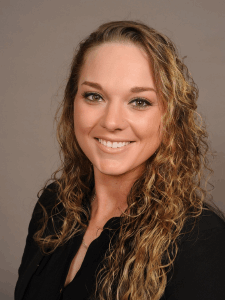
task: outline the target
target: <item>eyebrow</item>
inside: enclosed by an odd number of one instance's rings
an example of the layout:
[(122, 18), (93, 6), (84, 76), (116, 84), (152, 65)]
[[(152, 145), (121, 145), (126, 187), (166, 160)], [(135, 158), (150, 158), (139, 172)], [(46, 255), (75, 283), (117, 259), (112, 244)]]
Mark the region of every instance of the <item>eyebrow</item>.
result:
[[(134, 87), (130, 89), (130, 92), (135, 93), (137, 93), (147, 91), (154, 91), (156, 94), (156, 90), (154, 88), (148, 87)], [(93, 87), (99, 90), (103, 91), (103, 89), (101, 85), (100, 84), (88, 81), (84, 81), (81, 85), (85, 85)]]

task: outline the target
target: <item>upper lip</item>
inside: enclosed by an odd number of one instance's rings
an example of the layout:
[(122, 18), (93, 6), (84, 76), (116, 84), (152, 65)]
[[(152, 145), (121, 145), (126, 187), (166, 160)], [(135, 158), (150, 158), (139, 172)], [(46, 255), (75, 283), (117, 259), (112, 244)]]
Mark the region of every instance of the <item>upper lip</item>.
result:
[(121, 139), (117, 138), (116, 140), (110, 139), (112, 138), (99, 136), (97, 137), (95, 137), (95, 138), (104, 140), (112, 142), (133, 142), (133, 141), (125, 139)]

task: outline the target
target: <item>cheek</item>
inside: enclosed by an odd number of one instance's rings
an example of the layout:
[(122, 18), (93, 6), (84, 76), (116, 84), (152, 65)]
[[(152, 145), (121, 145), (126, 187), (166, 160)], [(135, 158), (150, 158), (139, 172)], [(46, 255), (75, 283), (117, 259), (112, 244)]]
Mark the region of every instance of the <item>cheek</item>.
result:
[(145, 125), (143, 129), (142, 127), (142, 134), (140, 137), (141, 141), (142, 139), (143, 147), (143, 151), (147, 151), (146, 154), (148, 157), (152, 155), (157, 149), (160, 145), (162, 140), (162, 135), (161, 130), (162, 126), (161, 122), (161, 118), (156, 117), (154, 118), (152, 117)]
[(75, 134), (77, 138), (85, 129), (84, 115), (84, 111), (83, 111), (81, 106), (76, 103), (77, 100), (75, 100), (74, 109), (74, 124)]
[(94, 122), (93, 118), (93, 114), (92, 114), (88, 111), (87, 106), (82, 105), (82, 103), (78, 103), (80, 104), (74, 104), (74, 121), (75, 135), (78, 136), (82, 135), (89, 132), (89, 131), (92, 127), (93, 122)]
[(146, 139), (151, 138), (161, 138), (161, 130), (162, 126), (161, 121), (161, 114), (159, 113), (154, 113), (156, 114), (151, 114), (145, 118), (140, 118), (137, 123), (136, 130), (137, 128), (137, 134), (141, 135), (139, 136)]

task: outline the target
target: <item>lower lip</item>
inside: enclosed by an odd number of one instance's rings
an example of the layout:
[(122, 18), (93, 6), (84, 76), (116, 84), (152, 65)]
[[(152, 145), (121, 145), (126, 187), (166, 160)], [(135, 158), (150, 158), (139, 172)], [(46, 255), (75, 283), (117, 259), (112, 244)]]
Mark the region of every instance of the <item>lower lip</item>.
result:
[(96, 139), (95, 140), (101, 150), (107, 153), (121, 153), (129, 149), (132, 144), (134, 144), (134, 142), (130, 143), (129, 144), (118, 148), (114, 148), (108, 147), (102, 144)]

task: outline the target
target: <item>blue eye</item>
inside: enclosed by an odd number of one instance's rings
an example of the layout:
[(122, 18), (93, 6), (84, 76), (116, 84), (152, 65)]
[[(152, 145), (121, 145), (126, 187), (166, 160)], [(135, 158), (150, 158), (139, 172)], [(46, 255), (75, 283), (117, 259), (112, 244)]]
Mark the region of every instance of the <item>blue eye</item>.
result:
[[(135, 102), (140, 104), (136, 105), (131, 105), (134, 107), (140, 110), (142, 109), (142, 110), (148, 107), (148, 106), (152, 106), (152, 103), (143, 98), (135, 98), (129, 103), (131, 103)], [(83, 98), (90, 102), (97, 102), (101, 99), (103, 99), (103, 97), (97, 93), (89, 92), (84, 92), (82, 95)], [(143, 105), (140, 105), (141, 104)]]

